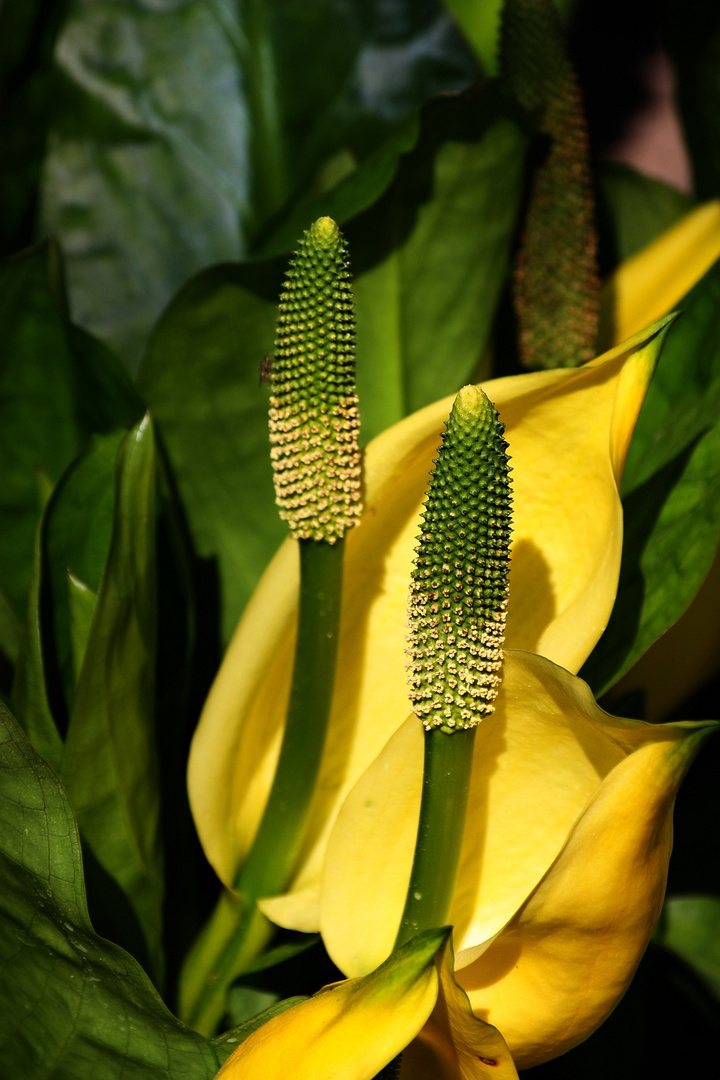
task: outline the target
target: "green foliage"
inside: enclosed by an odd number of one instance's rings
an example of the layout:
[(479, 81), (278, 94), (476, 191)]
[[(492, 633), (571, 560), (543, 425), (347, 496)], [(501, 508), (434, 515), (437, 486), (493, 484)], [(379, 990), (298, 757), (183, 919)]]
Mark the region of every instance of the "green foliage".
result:
[(100, 1080), (130, 1076), (145, 1080), (211, 1080), (220, 1065), (217, 1054), (203, 1038), (180, 1025), (163, 1004), (141, 967), (123, 950), (96, 935), (90, 922), (85, 904), (80, 843), (72, 809), (59, 779), (32, 749), (13, 718), (0, 703), (0, 951), (5, 991), (0, 1019), (0, 1048), (5, 1076), (20, 1079), (49, 1075), (62, 1080), (77, 1080), (90, 1074)]
[(0, 468), (4, 480), (0, 492), (0, 584), (19, 618), (23, 617), (32, 568), (32, 540), (41, 509), (36, 472), (40, 471), (54, 483), (93, 431), (104, 431), (113, 425), (138, 418), (137, 396), (127, 376), (104, 346), (69, 324), (63, 314), (64, 298), (57, 248), (52, 240), (0, 266), (0, 317), (3, 327), (3, 348), (0, 360)]
[(612, 234), (612, 258), (617, 264), (632, 255), (674, 224), (694, 207), (695, 203), (692, 197), (662, 181), (642, 174), (628, 166), (615, 162), (607, 162), (598, 167), (599, 210)]
[(716, 896), (673, 896), (665, 905), (661, 919), (653, 939), (678, 956), (694, 969), (706, 984), (716, 999), (720, 1002), (720, 899)]
[[(290, 250), (313, 219), (330, 214), (347, 235), (358, 331), (357, 375), (363, 441), (466, 383), (517, 371), (516, 327), (509, 309), (510, 269), (539, 162), (527, 151), (548, 117), (522, 112), (477, 71), (496, 72), (499, 2), (402, 0), (182, 0), (3, 0), (0, 4), (0, 251), (0, 360), (0, 691), (18, 721), (0, 703), (0, 1071), (11, 1080), (51, 1075), (62, 1080), (209, 1080), (236, 1045), (270, 1017), (339, 976), (314, 938), (281, 938), (229, 989), (227, 1031), (210, 1043), (177, 1021), (158, 995), (175, 1009), (180, 968), (206, 919), (216, 885), (200, 857), (185, 798), (188, 739), (226, 644), (268, 560), (286, 533), (274, 507), (261, 362), (272, 351), (277, 301)], [(609, 687), (681, 616), (701, 586), (720, 542), (720, 271), (715, 265), (682, 302), (637, 426), (624, 477), (625, 538), (618, 604), (583, 674), (598, 692)], [(644, 971), (615, 1016), (586, 1046), (536, 1076), (637, 1076), (663, 1060), (642, 1044), (644, 1023), (657, 1044), (670, 1008), (695, 1046), (720, 1025), (717, 937), (720, 872), (696, 881), (687, 866), (709, 867), (718, 811), (715, 776), (693, 773), (696, 801), (680, 805), (677, 879)], [(720, 193), (717, 4), (712, 0), (668, 4), (667, 42), (678, 76), (678, 98), (700, 199)], [(593, 165), (603, 272), (641, 248), (694, 206), (694, 199), (622, 165)], [(567, 337), (566, 318), (545, 314), (546, 330)], [(565, 22), (573, 3), (555, 4)]]
[(607, 630), (581, 672), (599, 694), (613, 684), (686, 609), (707, 575), (720, 543), (720, 265), (715, 265), (679, 306), (685, 313), (671, 330), (640, 415), (623, 478), (625, 525), (622, 568), (617, 600)]
[(162, 5), (126, 1), (100, 6), (93, 0), (69, 0), (67, 16), (58, 37), (49, 125), (50, 140), (43, 173), (41, 220), (62, 236), (67, 253), (73, 312), (79, 321), (105, 338), (136, 366), (148, 330), (166, 302), (189, 277), (207, 265), (238, 258), (266, 243), (300, 200), (309, 208), (312, 198), (347, 182), (355, 171), (369, 169), (345, 207), (352, 214), (367, 198), (366, 187), (387, 179), (397, 148), (381, 163), (368, 161), (431, 93), (467, 85), (473, 78), (473, 60), (438, 3), (367, 4), (364, 0), (315, 0), (309, 4), (193, 0)]
[(690, 151), (696, 189), (699, 199), (715, 198), (720, 194), (720, 30), (720, 11), (714, 0), (670, 0), (666, 9), (666, 43), (678, 75), (677, 99), (685, 136)]

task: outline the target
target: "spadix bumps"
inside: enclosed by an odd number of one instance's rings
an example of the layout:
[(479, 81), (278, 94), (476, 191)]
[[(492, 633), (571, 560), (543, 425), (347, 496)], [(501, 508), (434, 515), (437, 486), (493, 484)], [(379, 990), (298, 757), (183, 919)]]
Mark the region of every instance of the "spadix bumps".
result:
[(408, 638), (410, 699), (425, 728), (439, 727), (447, 731), (475, 726), (491, 709), (500, 681), (508, 587), (511, 496), (504, 429), (491, 402), (479, 387), (468, 386), (459, 392), (446, 427), (422, 518), (422, 529), (411, 582)]
[(271, 372), (270, 441), (277, 504), (294, 537), (333, 543), (358, 521), (361, 512), (360, 489), (359, 414), (354, 385), (355, 328), (345, 243), (334, 221), (327, 217), (318, 219), (304, 235), (289, 270), (280, 301), (274, 357)]

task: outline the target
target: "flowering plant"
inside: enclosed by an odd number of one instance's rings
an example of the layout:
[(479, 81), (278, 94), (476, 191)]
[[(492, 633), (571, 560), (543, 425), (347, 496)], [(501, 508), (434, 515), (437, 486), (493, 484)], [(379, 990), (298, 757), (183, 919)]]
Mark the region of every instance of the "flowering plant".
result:
[[(716, 579), (720, 387), (716, 111), (704, 107), (718, 30), (716, 11), (669, 4), (666, 33), (693, 175), (693, 194), (594, 157), (595, 113), (589, 100), (589, 133), (566, 31), (592, 17), (592, 5), (520, 0), (491, 4), (275, 4), (36, 4), (6, 0), (0, 6), (0, 95), (3, 107), (0, 294), (0, 522), (0, 1041), (4, 1075), (202, 1080), (235, 1075), (472, 1077), (503, 1076), (570, 1051), (546, 1076), (619, 1058), (662, 1076), (664, 1031), (677, 1012), (689, 1018), (688, 1070), (716, 1025), (718, 892), (712, 742), (684, 787), (668, 898), (663, 904), (674, 796), (716, 708), (695, 695), (717, 670)], [(453, 461), (450, 480), (433, 479), (422, 553), (414, 554), (431, 470)], [(626, 990), (652, 934), (653, 942), (615, 1022), (601, 1023)], [(474, 418), (460, 448), (452, 428), (463, 409)]]

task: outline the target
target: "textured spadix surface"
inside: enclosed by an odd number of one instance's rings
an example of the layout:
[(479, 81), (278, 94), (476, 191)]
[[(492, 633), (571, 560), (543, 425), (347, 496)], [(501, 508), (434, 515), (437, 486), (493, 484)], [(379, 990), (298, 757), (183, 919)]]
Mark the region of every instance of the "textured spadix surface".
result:
[(288, 270), (280, 300), (274, 356), (271, 371), (270, 428), (271, 454), (277, 504), (294, 537), (333, 542), (359, 520), (361, 510), (360, 487), (359, 415), (355, 386), (355, 323), (346, 245), (335, 222), (326, 216), (317, 220), (304, 234)]
[(421, 519), (421, 527), (410, 587), (408, 623), (409, 695), (414, 709), (426, 728), (440, 727), (444, 732), (475, 726), (492, 711), (500, 680), (507, 601), (510, 540), (511, 496), (504, 429), (490, 400), (477, 386), (466, 386), (458, 393), (443, 433)]

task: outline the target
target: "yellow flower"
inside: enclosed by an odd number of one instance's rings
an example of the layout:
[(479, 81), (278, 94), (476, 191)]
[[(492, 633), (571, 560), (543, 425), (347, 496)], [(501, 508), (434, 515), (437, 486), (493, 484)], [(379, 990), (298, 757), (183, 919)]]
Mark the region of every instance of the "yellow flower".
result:
[(218, 1080), (310, 1080), (371, 1080), (402, 1051), (401, 1080), (517, 1080), (517, 1072), (500, 1033), (473, 1015), (467, 997), (454, 980), (449, 929), (425, 931), (402, 948), (371, 974), (325, 988), (312, 998), (274, 1017), (246, 1039), (226, 1062), (218, 1075)]
[[(611, 611), (618, 578), (622, 539), (622, 514), (617, 488), (632, 430), (668, 324), (666, 319), (581, 369), (542, 372), (495, 380), (483, 386), (504, 421), (514, 473), (514, 536), (506, 646), (538, 652), (575, 673), (601, 634)], [(337, 685), (319, 783), (312, 808), (307, 839), (286, 897), (263, 906), (273, 920), (304, 930), (318, 929), (320, 880), (328, 836), (345, 797), (408, 714), (404, 645), (408, 586), (420, 510), (431, 466), (451, 403), (449, 398), (418, 412), (375, 439), (365, 453), (366, 509), (361, 522), (347, 537)], [(210, 862), (229, 888), (253, 840), (272, 779), (284, 720), (293, 653), (297, 595), (297, 549), (289, 540), (270, 564), (239, 625), (207, 701), (193, 743), (189, 766), (189, 794), (199, 836)]]
[[(468, 994), (474, 1013), (500, 1029), (519, 1069), (562, 1054), (592, 1033), (620, 1000), (649, 941), (662, 905), (672, 840), (672, 810), (677, 789), (701, 742), (716, 725), (689, 722), (660, 726), (613, 718), (596, 705), (586, 684), (540, 656), (508, 650), (495, 713), (477, 728), (467, 824), (451, 915), (457, 949), (456, 978)], [(359, 781), (341, 808), (328, 844), (321, 893), (320, 929), (331, 957), (346, 975), (356, 976), (373, 969), (393, 949), (410, 877), (420, 805), (423, 765), (423, 735), (420, 720), (411, 715)]]

